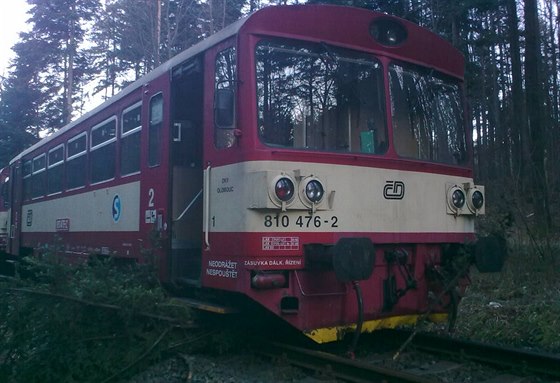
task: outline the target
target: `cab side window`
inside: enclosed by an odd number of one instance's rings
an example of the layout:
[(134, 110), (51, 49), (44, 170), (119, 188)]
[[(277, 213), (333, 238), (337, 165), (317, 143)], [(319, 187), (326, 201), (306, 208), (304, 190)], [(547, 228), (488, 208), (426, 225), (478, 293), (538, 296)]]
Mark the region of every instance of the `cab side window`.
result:
[(149, 131), (148, 165), (151, 167), (158, 166), (161, 160), (161, 153), (163, 121), (163, 94), (160, 93), (152, 97), (150, 101)]
[(214, 107), (215, 145), (218, 148), (227, 148), (233, 146), (235, 142), (234, 130), (235, 126), (235, 88), (237, 72), (236, 59), (236, 52), (234, 46), (222, 51), (216, 56), (215, 69), (215, 84)]

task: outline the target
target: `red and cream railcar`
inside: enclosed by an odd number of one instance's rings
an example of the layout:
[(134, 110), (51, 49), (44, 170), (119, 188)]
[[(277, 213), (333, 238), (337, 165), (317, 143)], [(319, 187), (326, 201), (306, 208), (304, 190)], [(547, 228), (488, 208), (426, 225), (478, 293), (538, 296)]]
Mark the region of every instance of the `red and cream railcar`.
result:
[(453, 259), (475, 240), (474, 219), (485, 211), (484, 188), (473, 183), (468, 132), (463, 103), (463, 56), (437, 35), (403, 20), (367, 10), (332, 6), (288, 6), (264, 8), (173, 58), (102, 105), (17, 156), (10, 164), (11, 196), (9, 252), (19, 254), (54, 245), (69, 258), (95, 254), (140, 258), (144, 248), (158, 256), (161, 278), (168, 283), (194, 285), (198, 288), (240, 293), (268, 309), (319, 342), (335, 340), (357, 326), (363, 331), (415, 322), (420, 315), (431, 311), (432, 317), (445, 316), (457, 281), (450, 277)]

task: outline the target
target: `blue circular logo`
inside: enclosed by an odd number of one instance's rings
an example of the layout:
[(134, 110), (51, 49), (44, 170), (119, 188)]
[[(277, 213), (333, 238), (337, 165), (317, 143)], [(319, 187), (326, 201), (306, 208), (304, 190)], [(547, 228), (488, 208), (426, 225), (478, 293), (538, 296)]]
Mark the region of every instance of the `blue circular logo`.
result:
[(122, 210), (120, 197), (117, 195), (113, 198), (112, 209), (112, 217), (114, 221), (114, 222), (118, 222), (121, 216), (121, 214)]

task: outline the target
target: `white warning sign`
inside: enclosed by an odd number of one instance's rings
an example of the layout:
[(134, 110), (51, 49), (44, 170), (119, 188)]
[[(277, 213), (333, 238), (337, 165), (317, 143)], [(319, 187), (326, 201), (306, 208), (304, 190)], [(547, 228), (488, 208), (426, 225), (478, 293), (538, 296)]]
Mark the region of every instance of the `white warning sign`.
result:
[(262, 250), (270, 251), (272, 250), (276, 251), (277, 250), (299, 250), (299, 237), (262, 237)]

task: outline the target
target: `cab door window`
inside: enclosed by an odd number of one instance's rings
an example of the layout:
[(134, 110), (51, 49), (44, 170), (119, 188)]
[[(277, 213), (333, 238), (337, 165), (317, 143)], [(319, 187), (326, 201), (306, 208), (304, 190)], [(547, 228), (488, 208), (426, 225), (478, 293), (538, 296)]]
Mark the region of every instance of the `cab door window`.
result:
[(152, 97), (150, 101), (149, 134), (148, 163), (150, 167), (158, 166), (161, 162), (163, 118), (163, 94), (160, 93)]
[(231, 47), (222, 51), (216, 56), (215, 69), (214, 115), (215, 135), (215, 146), (218, 148), (227, 148), (233, 146), (235, 142), (234, 130), (235, 126), (235, 87), (237, 72), (235, 47)]

